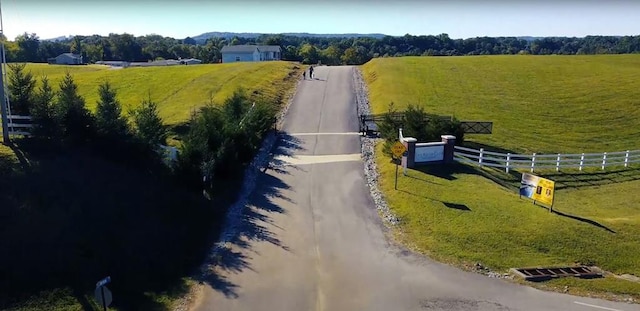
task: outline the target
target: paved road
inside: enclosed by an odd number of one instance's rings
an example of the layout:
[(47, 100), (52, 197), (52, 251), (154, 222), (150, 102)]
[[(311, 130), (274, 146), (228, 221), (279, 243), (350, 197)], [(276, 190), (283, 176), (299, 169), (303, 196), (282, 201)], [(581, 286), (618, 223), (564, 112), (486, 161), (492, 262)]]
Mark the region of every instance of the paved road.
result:
[(262, 174), (243, 221), (243, 230), (222, 257), (213, 277), (208, 283), (193, 309), (197, 311), (210, 310), (419, 310), (570, 310), (640, 310), (638, 306), (546, 292), (467, 272), (414, 255), (388, 243), (384, 227), (376, 212), (364, 180), (363, 164), (357, 155), (360, 151), (359, 137), (349, 133), (357, 131), (351, 67), (319, 67), (315, 72), (317, 80), (302, 81), (284, 124), (284, 132), (274, 156), (273, 167)]

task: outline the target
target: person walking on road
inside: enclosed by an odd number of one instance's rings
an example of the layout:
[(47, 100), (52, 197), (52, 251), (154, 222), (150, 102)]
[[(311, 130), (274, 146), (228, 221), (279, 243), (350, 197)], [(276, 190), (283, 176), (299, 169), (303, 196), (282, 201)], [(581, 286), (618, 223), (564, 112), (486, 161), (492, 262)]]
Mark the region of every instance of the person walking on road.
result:
[(313, 66), (310, 66), (309, 69), (309, 75), (310, 79), (313, 79)]
[(303, 80), (306, 80), (306, 71), (307, 70), (303, 71)]

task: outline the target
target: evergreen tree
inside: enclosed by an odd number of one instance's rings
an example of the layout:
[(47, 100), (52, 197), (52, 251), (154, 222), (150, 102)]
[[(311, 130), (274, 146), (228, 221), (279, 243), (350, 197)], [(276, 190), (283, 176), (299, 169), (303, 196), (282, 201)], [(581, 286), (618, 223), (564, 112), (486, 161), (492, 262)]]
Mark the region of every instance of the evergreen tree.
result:
[(159, 115), (156, 103), (149, 98), (142, 101), (141, 106), (131, 112), (135, 127), (136, 136), (145, 143), (155, 148), (158, 145), (165, 144), (167, 136), (167, 131)]
[(54, 109), (54, 113), (56, 121), (60, 126), (62, 137), (76, 143), (84, 142), (93, 137), (94, 131), (94, 119), (90, 112), (86, 107), (84, 98), (78, 95), (77, 90), (77, 86), (70, 73), (67, 72), (65, 76), (59, 85), (60, 89), (57, 97), (57, 101)]
[(30, 106), (32, 105), (34, 97), (34, 91), (36, 82), (31, 72), (26, 72), (25, 69), (26, 64), (22, 63), (9, 64), (9, 79), (8, 83), (9, 97), (11, 108), (11, 115), (30, 115)]
[(35, 93), (33, 104), (31, 108), (31, 112), (33, 124), (32, 132), (33, 136), (43, 138), (54, 138), (58, 133), (58, 127), (55, 120), (54, 109), (55, 92), (51, 86), (47, 77), (43, 76), (41, 80), (42, 85), (39, 88), (36, 94)]
[(103, 137), (114, 138), (124, 138), (129, 132), (128, 124), (126, 119), (122, 114), (121, 104), (116, 97), (116, 92), (108, 81), (106, 81), (99, 86), (99, 98), (97, 102), (96, 115), (96, 129), (98, 134)]

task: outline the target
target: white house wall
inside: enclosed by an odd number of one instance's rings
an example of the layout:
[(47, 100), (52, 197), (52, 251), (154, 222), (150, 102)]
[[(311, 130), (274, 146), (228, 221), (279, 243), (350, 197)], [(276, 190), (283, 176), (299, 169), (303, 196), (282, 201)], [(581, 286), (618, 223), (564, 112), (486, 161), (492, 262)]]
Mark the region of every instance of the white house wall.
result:
[[(242, 62), (248, 62), (255, 61), (255, 55), (258, 52), (254, 53), (223, 53), (222, 56), (222, 63), (231, 63), (239, 61)], [(239, 60), (236, 59), (239, 58)]]
[[(228, 52), (222, 53), (222, 63), (231, 63), (240, 61), (241, 62), (257, 62), (261, 61), (279, 59), (278, 54), (274, 59), (273, 52), (260, 52), (257, 50), (252, 53), (238, 53)], [(236, 59), (239, 58), (239, 60)]]

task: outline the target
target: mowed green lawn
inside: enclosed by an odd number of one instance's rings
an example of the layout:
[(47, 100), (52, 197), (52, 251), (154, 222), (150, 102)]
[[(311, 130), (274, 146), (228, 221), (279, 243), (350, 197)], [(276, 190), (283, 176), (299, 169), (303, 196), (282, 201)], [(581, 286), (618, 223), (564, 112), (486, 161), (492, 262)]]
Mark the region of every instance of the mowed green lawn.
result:
[[(381, 187), (392, 209), (402, 221), (397, 234), (402, 241), (438, 260), (463, 265), (480, 262), (494, 270), (505, 272), (512, 267), (583, 264), (596, 265), (615, 274), (640, 274), (640, 199), (634, 194), (640, 187), (640, 171), (636, 168), (593, 174), (572, 171), (540, 174), (559, 181), (554, 208), (562, 214), (554, 214), (526, 199), (520, 199), (513, 186), (506, 188), (486, 177), (490, 175), (509, 181), (513, 176), (462, 165), (446, 167), (424, 167), (399, 177), (398, 190), (394, 190), (394, 167), (377, 146), (377, 158)], [(391, 100), (401, 107), (413, 102), (439, 114), (454, 114), (462, 120), (486, 120), (494, 122), (494, 135), (470, 135), (465, 139), (494, 147), (524, 152), (590, 152), (640, 149), (637, 124), (640, 113), (637, 100), (640, 96), (640, 55), (622, 56), (561, 56), (417, 57), (373, 60), (362, 67), (368, 85), (374, 112), (383, 113)], [(551, 287), (562, 288), (567, 284), (570, 293), (590, 293), (640, 296), (640, 283), (608, 277), (594, 280), (564, 279), (547, 282)], [(542, 112), (554, 110), (563, 118), (549, 116)], [(560, 122), (564, 117), (572, 122)]]
[(370, 89), (370, 98), (373, 113), (386, 112), (388, 103), (394, 102), (396, 107), (402, 109), (410, 104), (416, 104), (433, 113), (455, 116), (462, 121), (493, 121), (493, 135), (468, 136), (468, 140), (517, 152), (558, 153), (609, 152), (640, 148), (640, 129), (637, 125), (640, 118), (640, 55), (539, 56), (516, 55), (512, 56), (424, 57), (384, 58), (375, 59), (362, 66), (363, 73)]
[(299, 65), (291, 62), (271, 62), (228, 64), (210, 64), (183, 66), (137, 67), (114, 69), (100, 65), (76, 66), (67, 66), (43, 64), (28, 64), (26, 70), (31, 71), (38, 80), (45, 74), (56, 88), (59, 82), (67, 71), (71, 73), (78, 86), (79, 94), (84, 97), (89, 108), (94, 110), (98, 96), (98, 86), (107, 79), (115, 88), (125, 111), (140, 104), (142, 100), (149, 97), (159, 105), (161, 116), (166, 124), (173, 125), (186, 121), (190, 115), (191, 111), (208, 103), (213, 99), (214, 103), (221, 103), (239, 87), (243, 87), (251, 93), (262, 96), (269, 100), (281, 101), (287, 95), (283, 93), (290, 89), (298, 76)]

